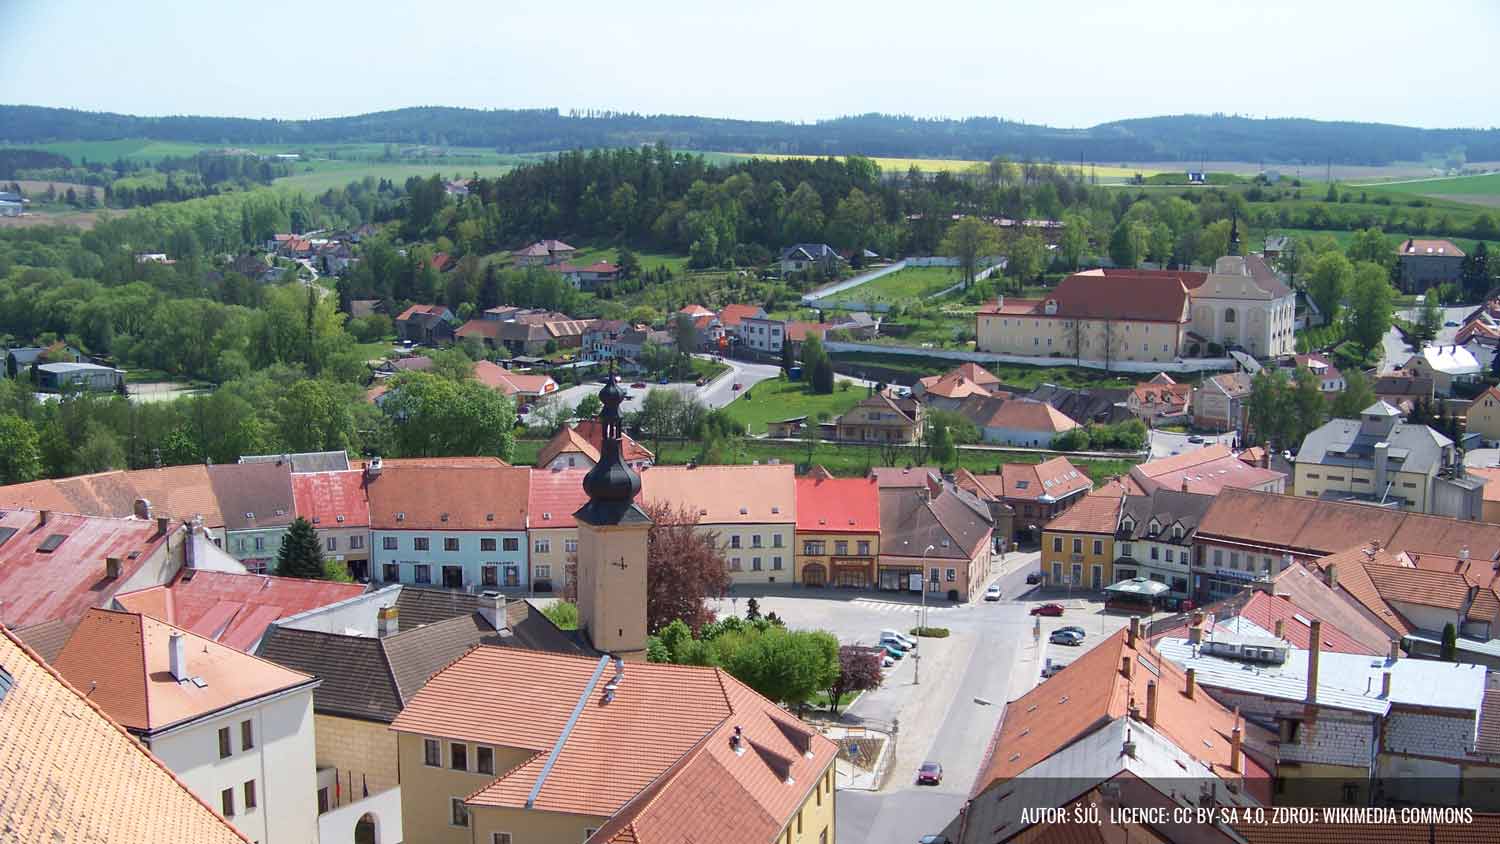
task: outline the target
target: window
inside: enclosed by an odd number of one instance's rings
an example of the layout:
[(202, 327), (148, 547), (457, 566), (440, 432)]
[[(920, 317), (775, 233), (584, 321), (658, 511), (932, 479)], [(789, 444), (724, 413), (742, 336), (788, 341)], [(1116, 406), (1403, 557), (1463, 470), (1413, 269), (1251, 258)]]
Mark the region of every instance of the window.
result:
[(493, 832), (491, 836), (491, 844), (512, 844), (512, 837), (510, 833), (506, 832)]
[(1358, 797), (1359, 787), (1357, 783), (1353, 782), (1345, 782), (1342, 786), (1342, 799), (1344, 804), (1351, 805), (1355, 803)]
[(742, 571), (741, 559), (738, 557), (732, 557), (729, 562), (731, 571)]
[(543, 554), (550, 553), (550, 539), (544, 538), (536, 540), (534, 547), (534, 552)]
[(234, 791), (232, 787), (221, 790), (221, 812), (224, 817), (229, 818), (235, 815)]
[(467, 745), (462, 743), (450, 743), (450, 768), (454, 770), (467, 771)]
[(232, 750), (230, 732), (230, 728), (224, 727), (218, 730), (219, 758), (227, 758), (231, 756)]
[(783, 547), (783, 537), (779, 534), (772, 534), (772, 547), (777, 548)]
[(240, 727), (241, 737), (241, 751), (248, 751), (255, 748), (253, 722), (250, 720), (241, 721)]
[(428, 537), (415, 537), (413, 540), (413, 549), (417, 551), (426, 551), (430, 550), (430, 543)]
[(1102, 555), (1103, 551), (1102, 540), (1096, 540), (1093, 541), (1093, 555)]
[(1063, 550), (1063, 541), (1061, 537), (1053, 537), (1053, 551), (1060, 554)]
[(243, 783), (243, 789), (244, 807), (246, 811), (256, 808), (257, 804), (256, 786), (254, 780)]
[(951, 583), (956, 581), (956, 569), (952, 568), (948, 568), (946, 571), (946, 581)]
[(806, 555), (822, 556), (825, 551), (825, 545), (823, 541), (805, 540), (803, 552)]
[(778, 571), (783, 569), (783, 560), (782, 556), (778, 555), (772, 557), (772, 569)]
[(254, 537), (254, 550), (258, 552), (265, 550), (265, 538), (260, 536)]
[(759, 555), (752, 558), (752, 571), (760, 571), (762, 568), (762, 559)]
[(246, 547), (243, 538), (237, 538), (234, 543), (235, 551), (238, 553), (245, 553)]
[(1153, 560), (1159, 560), (1159, 548), (1154, 546), (1150, 550), (1150, 558)]
[(1230, 568), (1238, 571), (1240, 560), (1240, 556), (1239, 552), (1231, 551), (1230, 554)]
[(430, 565), (424, 564), (414, 565), (414, 582), (420, 584), (431, 584), (431, 569)]
[(329, 796), (329, 791), (327, 787), (318, 788), (317, 794), (318, 806), (318, 813), (321, 814), (328, 812), (331, 807)]
[(393, 551), (397, 549), (398, 539), (393, 536), (386, 536), (382, 538), (382, 544), (383, 550)]
[(453, 797), (450, 801), (451, 812), (450, 825), (457, 827), (469, 827), (469, 818), (468, 811), (461, 798)]
[(762, 547), (762, 535), (756, 534), (751, 536), (751, 546), (754, 548), (758, 548)]
[(848, 551), (849, 546), (848, 541), (842, 540), (835, 542), (835, 554), (842, 556), (847, 556), (849, 552)]
[(1216, 567), (1222, 567), (1223, 561), (1223, 550), (1215, 548), (1213, 555), (1213, 562)]
[(858, 554), (861, 556), (869, 556), (871, 553), (871, 543), (867, 540), (862, 540), (857, 543)]
[(1132, 556), (1132, 546), (1128, 543), (1122, 543), (1120, 546), (1120, 552), (1119, 556), (1123, 558), (1128, 558)]
[(494, 774), (494, 752), (493, 748), (482, 746), (476, 747), (476, 772), (482, 774)]
[(541, 580), (547, 580), (551, 577), (549, 564), (542, 564), (534, 566), (534, 579)]
[(326, 550), (331, 551), (337, 551), (337, 541), (336, 537), (327, 537), (325, 542)]
[(496, 540), (493, 538), (481, 538), (480, 543), (480, 550), (492, 552), (496, 550)]
[(458, 552), (460, 549), (460, 543), (458, 537), (444, 537), (444, 550), (447, 552)]
[(577, 551), (578, 544), (576, 539), (565, 539), (565, 553), (576, 553)]
[(353, 550), (359, 550), (364, 548), (364, 537), (360, 535), (355, 535), (350, 537), (349, 538), (349, 548)]
[(512, 537), (502, 539), (502, 547), (504, 551), (511, 552), (519, 551), (519, 539)]
[(440, 750), (440, 744), (438, 740), (434, 739), (424, 739), (424, 765), (431, 767), (440, 767), (441, 763)]
[(1078, 553), (1082, 553), (1082, 540), (1079, 538), (1074, 538), (1072, 542), (1072, 552), (1076, 554)]
[(399, 564), (395, 563), (385, 563), (382, 567), (382, 579), (386, 582), (390, 583), (399, 582), (400, 578), (399, 569)]
[(741, 540), (739, 535), (731, 535), (730, 540), (730, 547), (737, 549), (741, 547)]

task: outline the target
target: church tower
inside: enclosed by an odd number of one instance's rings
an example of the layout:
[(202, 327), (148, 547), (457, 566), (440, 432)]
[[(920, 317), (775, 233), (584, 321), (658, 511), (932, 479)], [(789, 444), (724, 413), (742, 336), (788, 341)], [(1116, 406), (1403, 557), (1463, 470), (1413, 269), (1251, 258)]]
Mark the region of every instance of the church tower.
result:
[(590, 500), (574, 514), (578, 524), (577, 565), (577, 587), (580, 628), (597, 649), (622, 658), (644, 660), (647, 643), (646, 614), (647, 588), (647, 542), (652, 519), (634, 502), (641, 486), (639, 476), (622, 460), (620, 406), (625, 397), (612, 373), (599, 395), (603, 408), (599, 416), (603, 433), (599, 460), (582, 481)]
[(1241, 249), (1241, 243), (1238, 229), (1237, 212), (1232, 212), (1231, 228), (1228, 247), (1228, 254), (1231, 256), (1239, 256), (1242, 254)]

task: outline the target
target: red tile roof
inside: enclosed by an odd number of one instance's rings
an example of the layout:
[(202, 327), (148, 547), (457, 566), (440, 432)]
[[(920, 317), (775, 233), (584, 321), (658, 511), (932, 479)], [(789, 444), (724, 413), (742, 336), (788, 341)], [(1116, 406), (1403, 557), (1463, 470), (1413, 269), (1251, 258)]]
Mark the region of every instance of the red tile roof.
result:
[(1050, 521), (1046, 526), (1047, 532), (1081, 532), (1113, 535), (1118, 528), (1120, 513), (1124, 498), (1124, 487), (1118, 484), (1112, 484), (1090, 493), (1066, 511)]
[[(603, 429), (601, 423), (594, 418), (577, 422), (573, 427), (573, 431), (590, 443), (596, 452), (602, 447), (603, 439)], [(623, 460), (628, 463), (642, 460), (649, 461), (654, 461), (654, 453), (649, 450), (627, 435), (622, 434), (621, 449)]]
[(977, 426), (1056, 434), (1079, 427), (1078, 423), (1046, 402), (1028, 398), (1012, 398), (972, 396), (960, 406), (958, 411)]
[[(69, 620), (81, 617), (88, 609), (108, 604), (120, 587), (131, 580), (160, 549), (172, 532), (158, 534), (156, 521), (97, 517), (50, 513), (47, 524), (40, 525), (37, 511), (15, 510), (0, 513), (0, 538), (13, 528), (16, 533), (0, 541), (0, 596), (5, 596), (0, 608), (0, 622), (19, 628), (59, 619)], [(106, 558), (120, 559), (120, 577), (105, 579)], [(64, 537), (52, 551), (38, 550), (53, 536)]]
[(291, 476), (296, 515), (308, 519), (316, 526), (327, 529), (365, 527), (369, 525), (369, 508), (363, 482), (363, 472), (356, 470), (295, 474)]
[(569, 528), (576, 527), (575, 512), (588, 502), (588, 497), (583, 488), (583, 478), (589, 472), (587, 468), (556, 469), (537, 469), (529, 472), (529, 525), (532, 529)]
[(522, 394), (538, 396), (555, 392), (558, 388), (556, 382), (549, 376), (517, 373), (506, 369), (492, 362), (482, 360), (474, 363), (473, 368), (474, 377), (479, 382), (508, 396), (514, 396)]
[(529, 489), (529, 469), (522, 467), (481, 468), (464, 466), (416, 465), (393, 466), (387, 463), (380, 475), (370, 481), (367, 488), (370, 504), (371, 527), (376, 530), (513, 531), (525, 530)]
[(1441, 239), (1409, 239), (1401, 242), (1397, 249), (1398, 254), (1404, 256), (1429, 256), (1464, 257), (1465, 253), (1450, 241)]
[(1059, 500), (1092, 489), (1092, 479), (1064, 457), (1055, 457), (1037, 464), (1002, 464), (996, 474), (970, 475), (974, 484), (994, 499), (1035, 500), (1045, 498)]
[[(1323, 651), (1384, 656), (1389, 648), (1375, 648), (1354, 638), (1328, 619), (1313, 613), (1283, 596), (1252, 589), (1248, 589), (1229, 598), (1200, 607), (1199, 611), (1212, 614), (1215, 620), (1213, 627), (1217, 630), (1227, 630), (1226, 622), (1234, 618), (1242, 618), (1274, 636), (1277, 622), (1282, 622), (1283, 639), (1295, 648), (1306, 649), (1310, 646), (1310, 620), (1322, 620), (1321, 640)], [(1152, 641), (1162, 638), (1185, 638), (1190, 624), (1189, 614), (1173, 617), (1168, 623), (1151, 626)]]
[(1260, 488), (1285, 479), (1284, 473), (1258, 467), (1238, 458), (1227, 445), (1216, 444), (1181, 454), (1146, 462), (1132, 467), (1130, 474), (1147, 493), (1156, 488), (1182, 489), (1186, 479), (1188, 491), (1203, 494), (1215, 495), (1227, 488)]
[(796, 530), (818, 533), (878, 533), (880, 529), (880, 503), (878, 482), (873, 478), (827, 478), (801, 477), (796, 480)]
[(438, 315), (447, 310), (444, 306), (439, 305), (419, 304), (415, 304), (410, 306), (397, 317), (396, 321), (402, 321), (409, 320), (415, 316), (420, 315)]
[[(1045, 300), (1026, 300), (985, 305), (979, 311), (980, 315), (1019, 314), (1068, 319), (1101, 319), (1182, 323), (1187, 319), (1188, 289), (1179, 273), (1160, 273), (1136, 271), (1113, 271), (1091, 270), (1073, 274), (1063, 279)], [(1055, 314), (1045, 313), (1046, 302), (1056, 302)]]
[(117, 595), (114, 599), (126, 610), (145, 614), (242, 651), (250, 652), (271, 623), (282, 618), (356, 597), (364, 592), (364, 587), (359, 584), (201, 570), (180, 572), (169, 584)]
[(719, 312), (718, 317), (722, 325), (726, 327), (738, 326), (744, 318), (757, 317), (764, 315), (764, 309), (758, 306), (743, 304), (731, 304), (723, 307)]

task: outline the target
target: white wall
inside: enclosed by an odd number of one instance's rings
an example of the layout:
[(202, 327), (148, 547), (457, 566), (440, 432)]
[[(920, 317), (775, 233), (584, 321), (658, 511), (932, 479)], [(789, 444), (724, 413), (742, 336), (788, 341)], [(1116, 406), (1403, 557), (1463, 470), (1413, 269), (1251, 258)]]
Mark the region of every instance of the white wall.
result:
[(319, 844), (353, 844), (356, 826), (361, 818), (368, 813), (375, 820), (375, 833), (374, 844), (399, 844), (403, 839), (400, 786), (396, 786), (318, 816)]
[[(150, 740), (149, 747), (198, 796), (217, 811), (222, 807), (221, 790), (234, 789), (234, 816), (228, 819), (249, 838), (262, 844), (304, 844), (317, 841), (317, 812), (314, 728), (312, 706), (313, 693), (310, 688), (203, 720)], [(219, 758), (218, 729), (229, 727), (233, 753), (227, 758)], [(253, 724), (255, 747), (248, 751), (241, 750), (241, 722), (248, 720)], [(245, 809), (244, 782), (255, 782), (257, 807)]]
[(380, 607), (394, 605), (401, 589), (400, 585), (392, 585), (326, 606), (278, 620), (275, 624), (283, 627), (343, 635), (350, 634), (374, 638), (378, 633), (378, 623), (377, 614)]

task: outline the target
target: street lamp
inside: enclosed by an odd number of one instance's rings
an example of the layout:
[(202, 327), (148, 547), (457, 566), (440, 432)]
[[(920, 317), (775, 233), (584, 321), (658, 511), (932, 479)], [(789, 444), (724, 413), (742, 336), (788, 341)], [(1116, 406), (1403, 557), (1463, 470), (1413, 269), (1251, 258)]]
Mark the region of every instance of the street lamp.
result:
[(920, 576), (922, 585), (921, 594), (921, 608), (919, 614), (917, 652), (913, 654), (914, 662), (914, 685), (920, 685), (920, 639), (926, 627), (925, 604), (925, 598), (927, 590), (927, 571), (926, 562), (928, 552), (935, 550), (935, 545), (930, 544), (922, 551), (921, 564), (921, 572)]

